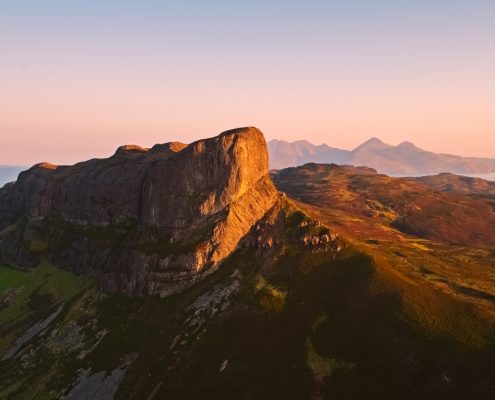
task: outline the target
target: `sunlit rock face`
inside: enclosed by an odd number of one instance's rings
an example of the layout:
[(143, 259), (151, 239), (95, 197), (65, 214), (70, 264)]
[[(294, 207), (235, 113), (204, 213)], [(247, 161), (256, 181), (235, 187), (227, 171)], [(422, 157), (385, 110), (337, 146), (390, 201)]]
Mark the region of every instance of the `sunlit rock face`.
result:
[(69, 166), (57, 166), (45, 163), (36, 165), (20, 175), (17, 182), (0, 190), (0, 261), (26, 270), (46, 261), (76, 272), (96, 277), (104, 289), (138, 295), (168, 295), (186, 287), (206, 273), (213, 271), (238, 245), (240, 241), (276, 202), (278, 195), (268, 176), (268, 155), (264, 136), (257, 128), (241, 128), (225, 132), (216, 137), (195, 142), (188, 145), (177, 143), (160, 144), (148, 149), (132, 145), (121, 146), (111, 158), (95, 159)]

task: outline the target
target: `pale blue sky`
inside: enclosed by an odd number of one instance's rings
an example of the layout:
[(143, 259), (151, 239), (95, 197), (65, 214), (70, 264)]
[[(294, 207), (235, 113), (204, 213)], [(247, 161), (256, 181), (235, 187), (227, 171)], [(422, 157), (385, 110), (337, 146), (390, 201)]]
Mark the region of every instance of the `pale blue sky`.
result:
[(241, 125), (255, 125), (262, 129), (268, 138), (304, 139), (350, 149), (373, 135), (393, 144), (408, 140), (435, 151), (495, 157), (495, 1), (265, 1), (236, 2), (218, 1), (0, 1), (0, 134), (2, 138), (0, 164), (22, 164), (45, 160), (64, 164), (88, 157), (108, 155), (120, 143), (134, 143), (145, 145), (172, 140), (189, 141)]

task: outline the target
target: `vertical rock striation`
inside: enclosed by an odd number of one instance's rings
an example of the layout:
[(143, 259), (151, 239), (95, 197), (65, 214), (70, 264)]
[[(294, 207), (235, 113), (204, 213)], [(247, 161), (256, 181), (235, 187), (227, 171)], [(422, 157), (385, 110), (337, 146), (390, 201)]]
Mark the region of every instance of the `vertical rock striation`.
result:
[(257, 128), (241, 128), (225, 132), (216, 137), (195, 142), (191, 144), (171, 143), (156, 145), (150, 149), (133, 146), (122, 146), (109, 159), (95, 159), (70, 166), (57, 166), (45, 163), (39, 164), (20, 174), (17, 182), (0, 189), (0, 262), (26, 269), (31, 268), (46, 260), (66, 269), (96, 277), (104, 289), (136, 295), (167, 295), (183, 289), (205, 274), (214, 270), (238, 245), (240, 241), (276, 202), (278, 195), (268, 176), (268, 155), (264, 136)]

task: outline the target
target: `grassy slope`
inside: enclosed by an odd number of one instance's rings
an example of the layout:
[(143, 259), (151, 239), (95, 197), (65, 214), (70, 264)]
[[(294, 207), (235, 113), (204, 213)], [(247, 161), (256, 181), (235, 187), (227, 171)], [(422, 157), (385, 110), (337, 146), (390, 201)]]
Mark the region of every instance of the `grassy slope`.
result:
[(493, 247), (495, 243), (495, 219), (493, 199), (462, 195), (456, 192), (449, 192), (438, 191), (411, 179), (389, 177), (385, 175), (372, 174), (359, 168), (320, 164), (309, 164), (301, 167), (283, 170), (274, 175), (274, 181), (279, 189), (291, 196), (304, 202), (326, 208), (340, 211), (361, 218), (369, 218), (388, 226), (398, 228), (402, 231), (422, 238), (471, 246), (486, 246)]
[[(267, 398), (296, 399), (319, 398), (355, 399), (494, 398), (495, 392), (493, 326), (482, 305), (470, 303), (438, 290), (436, 286), (419, 283), (387, 259), (388, 254), (372, 251), (378, 245), (357, 243), (343, 251), (337, 259), (321, 248), (289, 244), (260, 253), (253, 249), (240, 249), (216, 272), (183, 293), (164, 299), (132, 299), (122, 296), (108, 296), (97, 292), (92, 282), (46, 265), (27, 273), (0, 267), (0, 299), (9, 299), (0, 310), (0, 338), (3, 351), (31, 324), (53, 313), (60, 303), (64, 309), (49, 326), (48, 332), (32, 339), (10, 360), (0, 361), (0, 398), (57, 398), (77, 383), (77, 370), (104, 371), (109, 373), (117, 368), (126, 354), (137, 353), (138, 357), (129, 369), (116, 397), (124, 399), (234, 398), (253, 399)], [(299, 220), (292, 215), (285, 221), (293, 225)], [(293, 232), (294, 226), (287, 226), (286, 232)], [(306, 207), (307, 213), (315, 213), (314, 209)]]
[[(0, 351), (4, 354), (30, 327), (56, 313), (59, 307), (64, 311), (55, 318), (50, 327), (58, 323), (69, 308), (84, 292), (95, 289), (93, 283), (85, 278), (79, 277), (49, 265), (44, 264), (30, 272), (25, 272), (6, 267), (0, 267)], [(54, 354), (48, 354), (42, 349), (38, 352), (36, 348), (32, 346), (38, 340), (36, 337), (25, 344), (28, 349), (27, 356), (23, 358), (15, 358), (19, 353), (10, 359), (0, 361), (0, 374), (3, 378), (0, 383), (1, 393), (1, 398), (32, 398), (36, 392), (40, 398), (50, 397), (47, 383), (56, 371), (52, 370)], [(30, 363), (29, 359), (33, 359), (32, 367), (25, 367)], [(36, 349), (30, 354), (30, 349)]]
[[(263, 271), (274, 285), (287, 292), (285, 304), (280, 312), (267, 312), (263, 301), (248, 290), (241, 295), (239, 308), (211, 329), (178, 376), (172, 375), (165, 382), (160, 393), (166, 398), (179, 398), (182, 394), (190, 398), (290, 398), (309, 398), (315, 394), (328, 398), (391, 398), (464, 398), (474, 395), (478, 398), (490, 398), (493, 394), (493, 375), (489, 366), (494, 356), (491, 341), (492, 333), (488, 332), (482, 349), (475, 349), (445, 333), (431, 330), (429, 326), (408, 319), (409, 312), (399, 292), (390, 290), (383, 284), (371, 259), (351, 250), (338, 262), (331, 262), (325, 255), (311, 254), (292, 247), (274, 264)], [(470, 308), (458, 303), (449, 303), (447, 299), (437, 299), (441, 308), (451, 308), (460, 322), (471, 319)], [(226, 370), (219, 372), (223, 360), (229, 360)], [(192, 378), (195, 384), (187, 385)], [(432, 309), (432, 315), (440, 309)]]

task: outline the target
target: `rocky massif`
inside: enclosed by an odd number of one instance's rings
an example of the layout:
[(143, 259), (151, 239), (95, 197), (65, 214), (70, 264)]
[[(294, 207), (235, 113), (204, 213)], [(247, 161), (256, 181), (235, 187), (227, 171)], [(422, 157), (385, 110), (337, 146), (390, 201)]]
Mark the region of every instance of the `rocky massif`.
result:
[(213, 271), (238, 245), (240, 241), (276, 202), (279, 195), (268, 177), (268, 156), (263, 134), (255, 128), (244, 128), (225, 132), (214, 138), (198, 141), (187, 145), (179, 143), (159, 144), (147, 150), (138, 146), (122, 146), (109, 159), (94, 159), (71, 166), (58, 166), (46, 163), (39, 164), (20, 174), (19, 179), (0, 190), (0, 262), (28, 270), (45, 260), (74, 272), (96, 277), (104, 289), (138, 295), (167, 295), (187, 286), (206, 273)]

